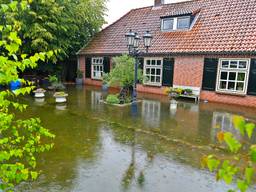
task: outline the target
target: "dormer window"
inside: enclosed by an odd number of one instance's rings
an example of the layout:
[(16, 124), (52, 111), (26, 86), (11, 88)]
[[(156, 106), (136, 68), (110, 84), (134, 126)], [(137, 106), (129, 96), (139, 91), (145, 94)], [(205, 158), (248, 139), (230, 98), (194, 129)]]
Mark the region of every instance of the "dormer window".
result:
[(190, 16), (186, 17), (181, 17), (177, 18), (177, 29), (189, 29), (190, 25)]
[(161, 30), (164, 31), (172, 31), (181, 30), (185, 30), (189, 29), (193, 21), (192, 16), (180, 16), (178, 17), (172, 17), (162, 18)]
[(162, 24), (162, 30), (164, 31), (173, 30), (174, 19), (172, 18), (165, 18), (167, 19), (163, 19)]

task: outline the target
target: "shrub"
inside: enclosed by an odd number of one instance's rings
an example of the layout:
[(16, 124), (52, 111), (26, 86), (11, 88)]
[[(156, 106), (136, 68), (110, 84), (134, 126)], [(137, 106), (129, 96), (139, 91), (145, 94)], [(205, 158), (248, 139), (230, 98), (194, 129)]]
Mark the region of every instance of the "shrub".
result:
[(113, 95), (111, 94), (107, 96), (106, 102), (110, 104), (119, 104), (120, 102), (120, 101), (117, 95)]

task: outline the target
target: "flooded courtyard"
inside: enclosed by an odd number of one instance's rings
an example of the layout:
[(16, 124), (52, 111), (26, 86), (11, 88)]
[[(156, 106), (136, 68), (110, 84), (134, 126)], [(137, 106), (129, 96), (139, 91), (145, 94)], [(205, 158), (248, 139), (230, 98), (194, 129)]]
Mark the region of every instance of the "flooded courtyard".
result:
[(241, 115), (252, 121), (256, 121), (256, 110), (220, 104), (204, 103), (197, 104), (187, 101), (179, 101), (177, 109), (170, 110), (168, 98), (163, 96), (139, 94), (140, 101), (137, 105), (122, 107), (118, 107), (104, 104), (99, 101), (106, 94), (99, 89), (88, 87), (68, 87), (68, 103), (64, 105), (56, 105), (50, 93), (43, 101), (28, 97), (22, 98), (21, 101), (30, 105), (26, 113), (21, 115), (25, 118), (35, 116), (41, 118), (43, 125), (56, 135), (54, 148), (49, 152), (42, 154), (38, 157), (38, 169), (42, 171), (38, 180), (31, 183), (22, 183), (16, 191), (41, 192), (117, 192), (135, 192), (139, 191), (152, 192), (224, 192), (230, 189), (222, 182), (215, 182), (215, 175), (201, 168), (200, 161), (203, 155), (214, 154), (221, 156), (229, 156), (222, 151), (217, 150), (213, 147), (217, 144), (216, 133), (221, 130), (236, 133), (232, 123), (232, 115)]

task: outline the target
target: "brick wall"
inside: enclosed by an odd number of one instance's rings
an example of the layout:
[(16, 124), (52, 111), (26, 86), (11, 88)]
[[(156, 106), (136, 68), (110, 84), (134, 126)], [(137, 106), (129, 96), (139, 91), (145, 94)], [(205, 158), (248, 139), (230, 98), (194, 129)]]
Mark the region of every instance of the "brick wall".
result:
[(83, 79), (85, 78), (85, 56), (80, 55), (78, 59), (78, 64), (79, 68), (83, 73), (84, 78)]
[(256, 107), (256, 96), (240, 96), (224, 94), (220, 94), (215, 92), (207, 91), (202, 91), (201, 94), (201, 100), (207, 100), (207, 101), (220, 103), (231, 104), (243, 106), (252, 107)]
[(204, 58), (205, 57), (199, 56), (179, 56), (175, 57), (174, 71), (174, 75), (173, 84), (175, 85), (186, 86), (201, 87), (203, 74)]

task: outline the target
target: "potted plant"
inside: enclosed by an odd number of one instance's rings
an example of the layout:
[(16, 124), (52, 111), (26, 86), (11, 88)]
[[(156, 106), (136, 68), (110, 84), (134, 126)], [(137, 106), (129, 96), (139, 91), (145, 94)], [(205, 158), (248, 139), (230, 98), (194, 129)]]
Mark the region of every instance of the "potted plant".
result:
[(67, 102), (66, 96), (67, 98), (68, 94), (64, 92), (54, 92), (56, 93), (52, 96), (55, 97), (56, 104), (57, 103), (63, 103)]
[(76, 85), (82, 85), (83, 83), (83, 73), (79, 68), (76, 73), (77, 75), (76, 81)]
[(65, 90), (65, 86), (61, 83), (56, 75), (49, 75), (48, 77), (49, 79), (50, 84), (51, 82), (51, 86), (48, 87), (49, 91), (50, 90), (60, 91)]
[(193, 94), (193, 90), (191, 89), (184, 89), (183, 94), (186, 95), (192, 95)]
[(45, 92), (47, 91), (42, 88), (39, 88), (33, 91), (35, 99), (36, 98), (41, 98), (45, 97)]

